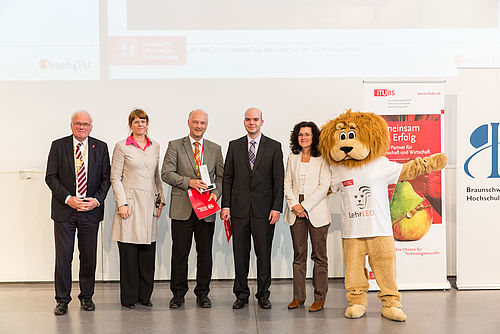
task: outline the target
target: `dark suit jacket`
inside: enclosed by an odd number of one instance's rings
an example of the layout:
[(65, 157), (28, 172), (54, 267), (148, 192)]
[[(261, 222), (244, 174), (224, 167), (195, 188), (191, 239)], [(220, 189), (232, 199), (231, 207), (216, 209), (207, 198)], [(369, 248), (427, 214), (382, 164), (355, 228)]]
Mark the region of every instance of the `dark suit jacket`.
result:
[(230, 142), (226, 158), (224, 170), (222, 208), (230, 208), (230, 215), (238, 218), (244, 218), (248, 216), (251, 207), (254, 215), (258, 218), (263, 218), (268, 219), (271, 209), (282, 213), (283, 203), (284, 176), (283, 155), (280, 143), (268, 137), (262, 135), (259, 145), (253, 171), (250, 168), (248, 153), (248, 143), (247, 136), (234, 140)]
[[(172, 186), (171, 193), (170, 211), (169, 214), (170, 218), (178, 220), (188, 220), (193, 209), (187, 193), (190, 179), (198, 179), (192, 147), (189, 136), (170, 141), (164, 159), (161, 173), (163, 181)], [(212, 192), (219, 198), (222, 192), (223, 160), (221, 148), (219, 145), (204, 138), (203, 141), (203, 164), (207, 166), (211, 181), (216, 184), (216, 188)], [(215, 214), (205, 218), (205, 221), (210, 222), (215, 221)]]
[[(68, 195), (75, 196), (76, 192), (76, 187), (75, 168), (73, 146), (73, 136), (71, 135), (54, 141), (53, 140), (48, 158), (45, 180), (52, 192), (51, 213), (51, 218), (55, 221), (66, 221), (75, 210), (65, 203), (65, 200)], [(92, 137), (88, 137), (88, 152), (87, 181), (87, 197), (91, 197), (96, 198), (100, 205), (87, 213), (89, 220), (96, 223), (102, 221), (104, 212), (104, 203), (110, 184), (110, 162), (107, 144)]]

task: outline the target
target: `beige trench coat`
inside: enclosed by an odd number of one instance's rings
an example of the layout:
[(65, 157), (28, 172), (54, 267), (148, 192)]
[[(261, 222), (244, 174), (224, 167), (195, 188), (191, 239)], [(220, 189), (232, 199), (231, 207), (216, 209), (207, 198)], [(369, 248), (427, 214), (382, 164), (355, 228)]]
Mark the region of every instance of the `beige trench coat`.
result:
[[(157, 241), (157, 218), (153, 216), (156, 210), (155, 205), (156, 196), (160, 195), (162, 203), (165, 203), (159, 171), (159, 144), (154, 141), (145, 151), (132, 145), (126, 145), (126, 139), (116, 143), (113, 153), (111, 168), (111, 182), (116, 204), (115, 214), (112, 231), (112, 240), (137, 244), (150, 244)], [(128, 204), (131, 215), (126, 219), (122, 219), (118, 212), (118, 207)]]

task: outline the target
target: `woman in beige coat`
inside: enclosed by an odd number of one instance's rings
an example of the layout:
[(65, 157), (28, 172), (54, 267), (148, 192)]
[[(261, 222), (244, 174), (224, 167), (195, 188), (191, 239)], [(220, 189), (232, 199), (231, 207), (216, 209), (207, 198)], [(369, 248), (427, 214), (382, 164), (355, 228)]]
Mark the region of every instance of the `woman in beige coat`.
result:
[(149, 139), (147, 133), (149, 122), (148, 116), (142, 109), (135, 109), (129, 115), (128, 124), (132, 134), (126, 139), (118, 142), (114, 147), (111, 169), (111, 181), (115, 198), (117, 210), (113, 221), (112, 240), (117, 241), (120, 255), (120, 278), (121, 304), (128, 308), (134, 308), (137, 302), (149, 307), (153, 306), (150, 299), (152, 294), (155, 266), (155, 256), (157, 236), (157, 220), (160, 215), (165, 201), (159, 171), (159, 144)]
[(304, 303), (306, 296), (305, 291), (308, 233), (311, 239), (312, 249), (311, 258), (314, 263), (313, 275), (314, 301), (308, 311), (315, 312), (323, 309), (328, 287), (328, 262), (326, 245), (328, 230), (331, 219), (327, 195), (330, 183), (331, 173), (327, 162), (321, 157), (317, 147), (319, 140), (320, 131), (314, 122), (302, 122), (295, 125), (291, 135), (290, 144), (291, 152), (288, 159), (284, 183), (284, 193), (286, 198), (285, 221), (289, 224), (294, 248), (293, 275), (293, 301), (288, 305), (288, 309), (295, 309)]

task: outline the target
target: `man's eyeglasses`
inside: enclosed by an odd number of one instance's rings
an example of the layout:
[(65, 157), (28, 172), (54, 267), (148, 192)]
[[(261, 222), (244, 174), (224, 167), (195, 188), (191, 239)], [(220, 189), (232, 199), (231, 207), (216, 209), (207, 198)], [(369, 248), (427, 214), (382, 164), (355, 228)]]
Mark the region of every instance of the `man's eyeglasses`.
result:
[(88, 128), (92, 126), (92, 125), (93, 124), (89, 123), (73, 122), (72, 124), (77, 127), (81, 127), (82, 126), (86, 128)]

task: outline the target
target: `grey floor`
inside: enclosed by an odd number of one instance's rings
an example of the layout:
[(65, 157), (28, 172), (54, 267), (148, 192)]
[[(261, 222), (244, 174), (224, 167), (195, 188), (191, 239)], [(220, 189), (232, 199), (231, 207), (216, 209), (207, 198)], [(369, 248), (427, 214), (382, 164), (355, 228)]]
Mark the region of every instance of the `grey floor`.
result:
[[(119, 333), (304, 333), (433, 333), (468, 333), (500, 333), (500, 290), (458, 291), (454, 289), (446, 291), (402, 291), (404, 309), (408, 316), (407, 323), (392, 322), (380, 316), (380, 304), (375, 293), (369, 293), (368, 300), (369, 304), (366, 316), (355, 320), (346, 319), (343, 315), (346, 304), (342, 279), (330, 280), (325, 310), (315, 313), (307, 313), (307, 308), (312, 302), (312, 298), (308, 297), (305, 308), (287, 310), (287, 304), (291, 301), (292, 289), (291, 280), (274, 281), (271, 287), (271, 300), (274, 307), (270, 310), (261, 310), (253, 299), (247, 307), (240, 310), (233, 310), (232, 281), (216, 281), (212, 283), (210, 296), (214, 305), (210, 310), (197, 307), (192, 288), (186, 297), (186, 305), (180, 310), (170, 310), (168, 304), (171, 295), (167, 281), (156, 284), (152, 300), (153, 308), (139, 306), (134, 310), (122, 308), (119, 302), (119, 285), (115, 283), (97, 283), (94, 297), (96, 312), (81, 311), (77, 298), (78, 287), (74, 284), (73, 299), (67, 315), (59, 317), (53, 315), (54, 301), (52, 284), (0, 284), (0, 333), (66, 333), (70, 334)], [(312, 283), (308, 280), (308, 295), (312, 297)], [(251, 288), (255, 292), (255, 282), (251, 282)]]

